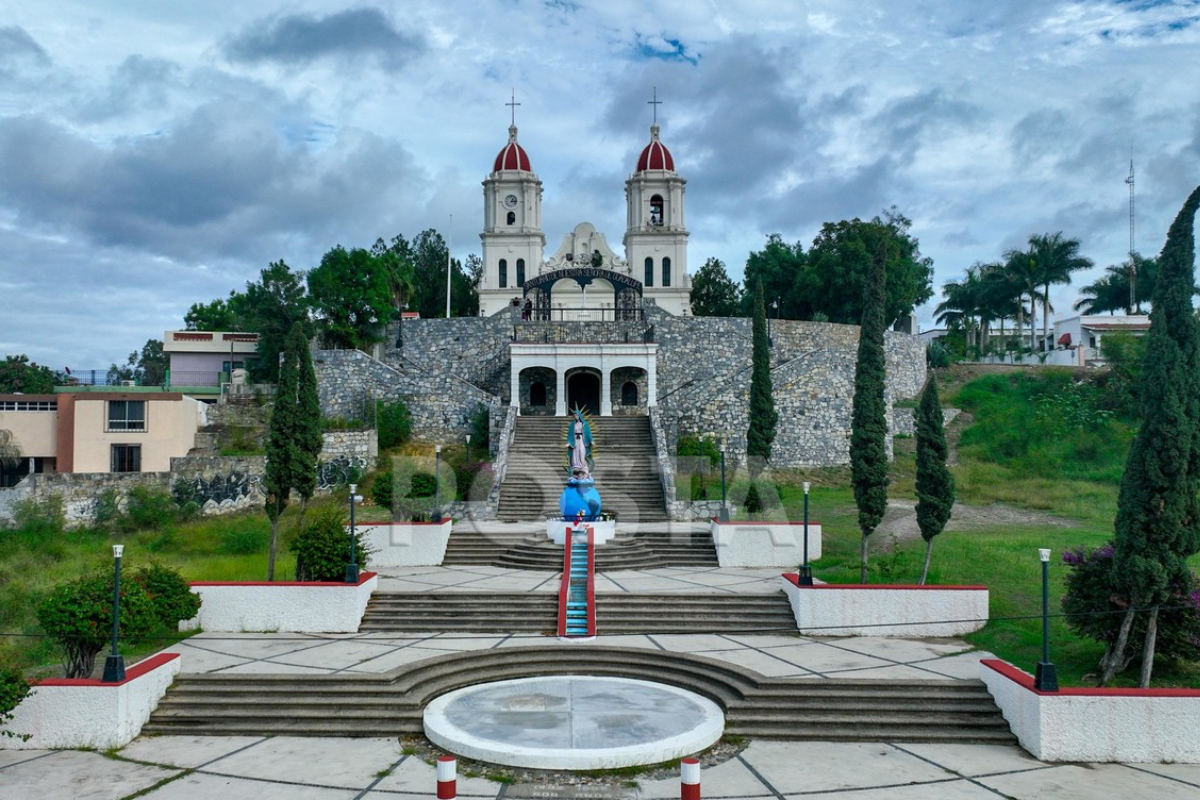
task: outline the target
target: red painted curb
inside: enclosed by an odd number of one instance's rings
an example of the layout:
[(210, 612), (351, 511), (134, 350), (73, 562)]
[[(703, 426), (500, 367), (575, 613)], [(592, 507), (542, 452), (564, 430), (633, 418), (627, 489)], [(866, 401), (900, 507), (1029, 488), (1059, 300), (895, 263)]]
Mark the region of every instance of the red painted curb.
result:
[(997, 659), (982, 659), (980, 663), (1039, 696), (1116, 697), (1149, 698), (1200, 698), (1200, 690), (1178, 689), (1090, 688), (1063, 688), (1056, 692), (1044, 692), (1036, 689), (1034, 677), (1007, 662)]
[(809, 586), (800, 586), (799, 577), (797, 573), (784, 573), (782, 577), (802, 589), (808, 590), (817, 589), (874, 590), (944, 590), (967, 591), (985, 591), (989, 588), (984, 585), (916, 585), (894, 584), (817, 584)]
[(37, 682), (34, 686), (48, 687), (52, 686), (75, 687), (114, 687), (123, 685), (151, 672), (169, 662), (180, 657), (179, 653), (163, 653), (152, 656), (141, 661), (126, 670), (126, 676), (123, 681), (112, 683), (91, 679), (47, 679)]
[(314, 582), (280, 581), (271, 582), (267, 581), (257, 582), (218, 582), (198, 581), (189, 583), (191, 587), (206, 586), (221, 586), (244, 587), (256, 586), (275, 587), (356, 587), (361, 586), (377, 574), (373, 572), (365, 572), (360, 574), (358, 584), (350, 584), (343, 582)]

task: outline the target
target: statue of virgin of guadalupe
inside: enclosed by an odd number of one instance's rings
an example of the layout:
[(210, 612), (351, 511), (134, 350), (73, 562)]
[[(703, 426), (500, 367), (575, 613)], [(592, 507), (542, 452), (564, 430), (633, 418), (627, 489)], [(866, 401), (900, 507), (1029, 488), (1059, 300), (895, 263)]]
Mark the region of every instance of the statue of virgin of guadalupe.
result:
[(570, 470), (572, 475), (578, 476), (580, 469), (584, 473), (583, 477), (589, 477), (594, 469), (594, 461), (592, 456), (593, 436), (588, 422), (583, 416), (581, 409), (576, 408), (566, 433), (566, 446), (568, 450)]

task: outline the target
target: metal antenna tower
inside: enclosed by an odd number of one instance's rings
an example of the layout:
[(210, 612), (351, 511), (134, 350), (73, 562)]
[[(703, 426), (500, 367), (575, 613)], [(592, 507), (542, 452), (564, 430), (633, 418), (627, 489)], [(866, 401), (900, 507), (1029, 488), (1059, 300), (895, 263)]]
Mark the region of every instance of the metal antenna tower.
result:
[(1132, 148), (1131, 144), (1130, 170), (1125, 182), (1129, 187), (1129, 236), (1130, 308), (1134, 309), (1135, 313), (1140, 313), (1140, 306), (1136, 298), (1136, 278), (1135, 237), (1135, 177)]

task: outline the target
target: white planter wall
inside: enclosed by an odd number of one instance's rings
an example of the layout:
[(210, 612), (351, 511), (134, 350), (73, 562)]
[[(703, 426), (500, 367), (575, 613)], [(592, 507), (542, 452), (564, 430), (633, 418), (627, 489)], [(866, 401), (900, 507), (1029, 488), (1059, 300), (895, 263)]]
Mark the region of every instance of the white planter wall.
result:
[(361, 573), (359, 584), (334, 583), (264, 582), (260, 583), (196, 582), (191, 584), (192, 591), (202, 596), (202, 605), (197, 617), (180, 623), (180, 630), (200, 628), (208, 632), (298, 632), (313, 633), (356, 632), (370, 597), (379, 582), (375, 573)]
[[(591, 527), (593, 531), (593, 541), (595, 546), (601, 546), (615, 535), (615, 520), (600, 520), (581, 524), (585, 527)], [(568, 540), (568, 530), (575, 527), (574, 523), (564, 520), (548, 519), (546, 523), (548, 537), (556, 544), (563, 545)]]
[(959, 636), (983, 628), (988, 618), (988, 589), (982, 586), (835, 585), (797, 586), (795, 574), (783, 576), (781, 582), (792, 606), (800, 631), (816, 636), (945, 637)]
[(1094, 689), (1066, 688), (1054, 693), (1037, 692), (1032, 676), (1001, 660), (985, 659), (980, 662), (980, 675), (1022, 746), (1041, 761), (1059, 762), (1200, 763), (1200, 691), (1167, 689)]
[(442, 564), (452, 528), (452, 521), (448, 518), (441, 523), (416, 523), (406, 522), (357, 524), (357, 533), (372, 551), (369, 562), (373, 568), (416, 566), (433, 566)]
[[(804, 562), (804, 523), (754, 522), (749, 521), (722, 523), (711, 519), (710, 528), (720, 567), (796, 567)], [(810, 562), (821, 558), (821, 523), (809, 522), (808, 527), (808, 556)]]
[(120, 683), (108, 684), (88, 679), (57, 679), (41, 682), (33, 688), (33, 693), (14, 708), (13, 719), (5, 730), (32, 736), (26, 741), (16, 738), (1, 738), (0, 745), (6, 749), (95, 748), (100, 750), (123, 747), (137, 736), (180, 669), (179, 654), (159, 654), (128, 668), (126, 680)]

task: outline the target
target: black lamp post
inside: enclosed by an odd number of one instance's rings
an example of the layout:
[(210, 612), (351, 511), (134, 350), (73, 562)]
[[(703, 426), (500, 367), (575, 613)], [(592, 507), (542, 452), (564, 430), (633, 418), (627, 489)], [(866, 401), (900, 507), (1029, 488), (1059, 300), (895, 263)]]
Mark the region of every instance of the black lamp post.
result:
[(471, 439), (472, 437), (470, 433), (467, 433), (465, 439), (466, 437), (467, 457), (467, 464), (471, 464)]
[(106, 659), (102, 681), (108, 683), (115, 683), (125, 680), (125, 671), (124, 660), (118, 649), (120, 596), (120, 568), (124, 545), (113, 545), (114, 565), (114, 585), (111, 653)]
[(443, 521), (442, 512), (440, 506), (440, 455), (442, 451), (441, 445), (435, 446), (435, 505), (431, 517), (432, 523), (440, 523)]
[(799, 585), (814, 585), (811, 567), (809, 563), (809, 495), (811, 484), (809, 481), (803, 482), (804, 498), (803, 548), (803, 563), (800, 570), (799, 579)]
[(777, 314), (778, 304), (778, 300), (773, 300), (770, 305), (771, 313), (767, 313), (768, 344), (768, 346), (773, 348), (773, 342), (771, 320), (772, 316)]
[(730, 517), (727, 505), (726, 464), (726, 448), (727, 444), (726, 440), (722, 439), (720, 448), (721, 462), (721, 488), (722, 492), (721, 507), (719, 514), (719, 522), (726, 523), (730, 522)]
[(1057, 692), (1059, 688), (1056, 673), (1056, 667), (1050, 662), (1049, 647), (1049, 603), (1048, 580), (1048, 565), (1051, 549), (1039, 549), (1039, 554), (1042, 566), (1043, 646), (1042, 661), (1037, 664), (1035, 680), (1035, 687), (1038, 691)]
[(349, 560), (346, 567), (345, 583), (357, 584), (359, 580), (359, 569), (357, 561), (356, 543), (355, 504), (363, 499), (356, 494), (357, 484), (349, 484), (350, 522), (350, 545)]

